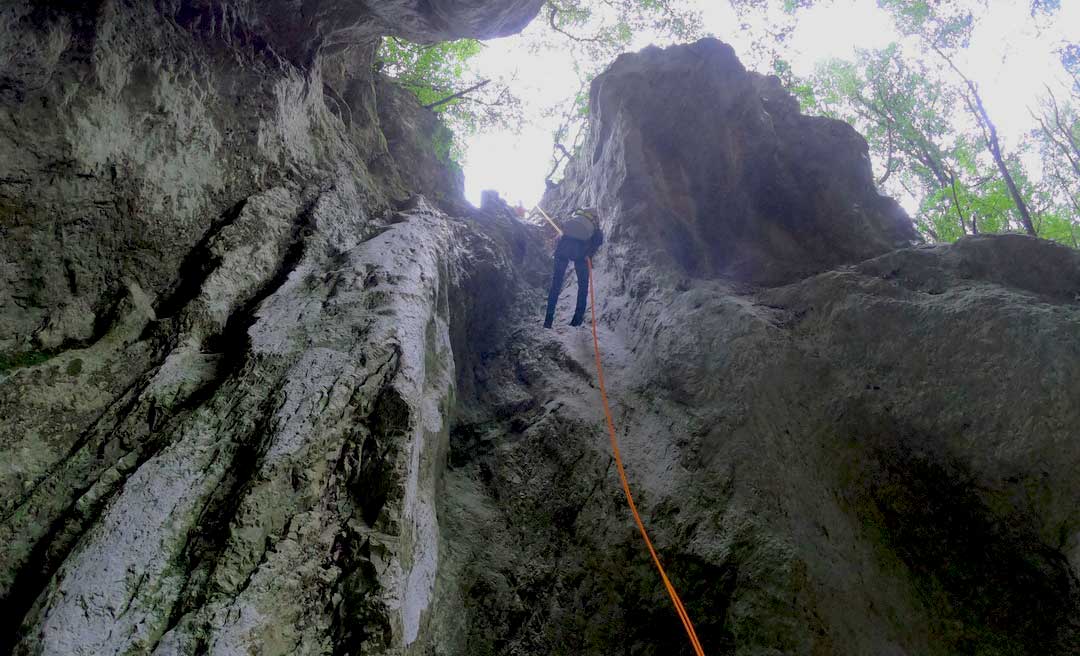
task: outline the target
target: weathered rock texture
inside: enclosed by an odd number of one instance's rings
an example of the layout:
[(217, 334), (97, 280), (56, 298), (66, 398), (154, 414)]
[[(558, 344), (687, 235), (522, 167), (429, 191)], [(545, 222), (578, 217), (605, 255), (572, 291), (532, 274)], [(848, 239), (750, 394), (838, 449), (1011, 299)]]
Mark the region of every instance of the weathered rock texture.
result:
[[(460, 183), (433, 154), (434, 117), (371, 69), (374, 39), (387, 32), (425, 40), (513, 31), (538, 10), (538, 2), (112, 2), (65, 10), (52, 3), (16, 4), (0, 12), (0, 356), (0, 651), (22, 654), (688, 654), (678, 625), (625, 510), (603, 434), (586, 331), (538, 329), (548, 265), (541, 228), (520, 223), (497, 201), (473, 211), (461, 200)], [(600, 331), (620, 435), (641, 508), (710, 654), (1073, 654), (1080, 643), (1080, 440), (1080, 254), (1019, 236), (983, 237), (940, 247), (919, 246), (905, 216), (873, 188), (864, 142), (844, 124), (805, 117), (775, 82), (746, 72), (723, 44), (707, 42), (620, 58), (592, 87), (592, 128), (585, 153), (547, 202), (554, 210), (585, 202), (601, 207), (609, 240), (596, 269)]]
[(911, 221), (894, 201), (875, 192), (865, 141), (847, 123), (799, 114), (797, 101), (781, 88), (778, 80), (747, 73), (728, 46), (709, 41), (669, 50), (663, 58), (647, 54), (621, 57), (592, 87), (591, 101), (594, 129), (583, 156), (574, 164), (568, 185), (589, 187), (569, 196), (591, 194), (620, 220), (612, 227), (612, 242), (649, 250), (644, 262), (663, 264), (691, 276), (724, 278), (767, 284), (791, 281), (836, 265), (861, 260), (917, 241)]
[[(472, 319), (459, 299), (488, 295), (484, 311), (503, 312), (519, 283), (510, 258), (525, 262), (524, 225), (464, 214), (460, 183), (434, 155), (434, 117), (371, 71), (375, 40), (387, 27), (358, 2), (280, 4), (107, 2), (62, 10), (57, 3), (16, 3), (0, 9), (0, 231), (0, 408), (0, 652), (26, 654), (236, 654), (413, 653), (428, 649), (434, 577), (439, 567), (437, 501), (455, 395), (454, 340), (462, 341)], [(532, 17), (537, 1), (460, 5), (452, 17), (441, 3), (379, 3), (379, 13), (415, 39), (492, 33)], [(273, 23), (300, 12), (308, 22)], [(459, 208), (453, 220), (439, 208)]]
[[(596, 267), (600, 323), (628, 469), (655, 537), (709, 653), (768, 654), (1080, 654), (1080, 485), (1075, 474), (1080, 462), (1080, 253), (1046, 242), (1014, 235), (968, 239), (951, 246), (902, 246), (914, 237), (895, 204), (873, 191), (865, 143), (845, 124), (802, 116), (774, 81), (745, 72), (725, 44), (707, 42), (622, 56), (592, 85), (592, 128), (582, 158), (547, 201), (553, 210), (588, 204), (600, 207), (609, 239)], [(512, 542), (528, 559), (508, 550), (495, 559), (476, 556), (477, 596), (504, 615), (476, 612), (471, 637), (511, 628), (510, 644), (524, 653), (690, 653), (624, 510), (606, 454), (584, 334), (568, 333), (556, 342), (534, 332), (505, 353), (500, 384), (451, 449), (467, 462), (460, 486), (480, 498), (452, 517), (468, 535), (476, 524), (495, 523), (493, 543)]]

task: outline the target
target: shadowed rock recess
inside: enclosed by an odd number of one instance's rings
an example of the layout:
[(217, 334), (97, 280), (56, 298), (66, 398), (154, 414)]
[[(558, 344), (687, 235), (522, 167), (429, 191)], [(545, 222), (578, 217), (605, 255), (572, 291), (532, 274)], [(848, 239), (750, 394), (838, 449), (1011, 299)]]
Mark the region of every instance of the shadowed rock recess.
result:
[[(460, 181), (435, 154), (437, 122), (405, 92), (371, 71), (375, 45), (383, 33), (427, 41), (514, 32), (538, 12), (540, 1), (105, 1), (84, 3), (13, 2), (0, 9), (0, 650), (23, 655), (370, 654), (679, 654), (691, 652), (626, 510), (603, 432), (587, 330), (539, 328), (550, 262), (542, 228), (518, 222), (496, 198), (477, 211), (463, 201)], [(545, 202), (555, 212), (583, 203), (600, 207), (608, 239), (596, 270), (599, 328), (616, 423), (643, 516), (709, 654), (1078, 654), (1080, 648), (1080, 253), (1017, 235), (974, 237), (946, 246), (922, 246), (899, 206), (875, 192), (864, 140), (844, 123), (805, 116), (776, 80), (745, 71), (728, 45), (708, 41), (622, 56), (593, 84), (587, 145)]]

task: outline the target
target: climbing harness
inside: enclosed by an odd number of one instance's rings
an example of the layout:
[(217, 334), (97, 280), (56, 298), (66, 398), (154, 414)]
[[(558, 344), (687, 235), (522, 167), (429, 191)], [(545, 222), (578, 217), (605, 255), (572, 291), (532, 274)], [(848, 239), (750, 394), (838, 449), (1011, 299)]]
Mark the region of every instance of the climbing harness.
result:
[(649, 552), (688, 636), (696, 656), (704, 656), (704, 652), (698, 639), (695, 630), (687, 612), (673, 585), (666, 574), (639, 514), (632, 496), (617, 441), (615, 428), (607, 397), (599, 347), (595, 307), (595, 299), (591, 258), (587, 258), (589, 277), (590, 307), (595, 358), (602, 403), (616, 466), (627, 501), (635, 522), (645, 542)]

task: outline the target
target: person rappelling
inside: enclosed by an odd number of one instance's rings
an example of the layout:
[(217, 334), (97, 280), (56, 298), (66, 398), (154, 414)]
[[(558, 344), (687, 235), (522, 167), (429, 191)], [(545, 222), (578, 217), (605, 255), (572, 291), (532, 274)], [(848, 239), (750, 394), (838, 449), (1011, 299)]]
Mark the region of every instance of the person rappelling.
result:
[(580, 326), (584, 320), (588, 296), (589, 274), (587, 259), (592, 258), (603, 242), (603, 236), (597, 211), (592, 208), (581, 208), (574, 211), (570, 216), (556, 224), (552, 222), (560, 234), (554, 253), (554, 268), (544, 324), (544, 328), (552, 328), (557, 301), (561, 292), (569, 262), (573, 260), (578, 282), (576, 308), (570, 326)]

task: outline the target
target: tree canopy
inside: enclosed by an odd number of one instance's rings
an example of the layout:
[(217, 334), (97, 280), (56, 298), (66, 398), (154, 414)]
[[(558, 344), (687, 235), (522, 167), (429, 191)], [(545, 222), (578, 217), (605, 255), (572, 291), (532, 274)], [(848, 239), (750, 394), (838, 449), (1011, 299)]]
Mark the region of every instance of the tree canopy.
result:
[[(969, 233), (1021, 231), (1078, 246), (1080, 168), (1063, 168), (1062, 163), (1080, 152), (1074, 148), (1080, 129), (1074, 110), (1080, 100), (1074, 83), (1072, 93), (1061, 101), (1049, 86), (1042, 97), (1029, 98), (1032, 129), (1020, 139), (1006, 144), (995, 125), (995, 110), (963, 64), (965, 50), (988, 5), (982, 1), (947, 3), (905, 0), (879, 0), (879, 6), (890, 12), (905, 43), (895, 42), (882, 49), (857, 51), (853, 61), (828, 61), (807, 79), (792, 81), (807, 112), (821, 113), (850, 122), (867, 138), (884, 192), (919, 201), (914, 218), (919, 229), (932, 240), (952, 240)], [(1038, 1), (1030, 6), (1032, 22), (1053, 18), (1058, 5)], [(1058, 49), (1064, 69), (1075, 50), (1075, 44), (1063, 43)]]
[(377, 67), (416, 95), (421, 103), (439, 113), (450, 131), (447, 143), (437, 143), (439, 154), (456, 163), (463, 158), (463, 147), (459, 137), (487, 129), (495, 125), (513, 125), (520, 122), (520, 102), (507, 80), (494, 80), (483, 77), (469, 64), (484, 47), (480, 40), (466, 39), (430, 44), (417, 44), (394, 37), (385, 37), (377, 53)]
[[(877, 0), (877, 7), (890, 18), (896, 39), (880, 47), (855, 50), (852, 56), (821, 62), (812, 73), (795, 74), (790, 43), (808, 12), (830, 0), (729, 0), (740, 31), (750, 35), (748, 51), (740, 53), (751, 67), (776, 74), (800, 100), (805, 113), (826, 115), (849, 122), (866, 137), (879, 187), (910, 208), (917, 226), (931, 241), (950, 241), (967, 234), (1013, 231), (1025, 232), (1080, 247), (1080, 44), (1067, 39), (1054, 44), (1064, 82), (1026, 97), (1031, 126), (1022, 134), (1000, 132), (995, 97), (980, 85), (969, 54), (973, 37), (996, 7), (992, 0)], [(550, 0), (521, 39), (521, 47), (538, 56), (555, 51), (571, 54), (574, 89), (543, 110), (553, 128), (550, 179), (557, 179), (565, 162), (582, 144), (589, 82), (620, 53), (654, 42), (690, 41), (707, 34), (700, 2), (693, 0)], [(496, 127), (519, 126), (523, 107), (515, 92), (518, 80), (486, 76), (471, 64), (486, 46), (472, 39), (424, 46), (388, 37), (379, 52), (380, 67), (415, 93), (421, 102), (439, 112), (459, 138), (453, 154), (461, 155), (460, 137)], [(1021, 16), (1036, 33), (1057, 21), (1061, 8), (1059, 0), (1029, 0)]]

